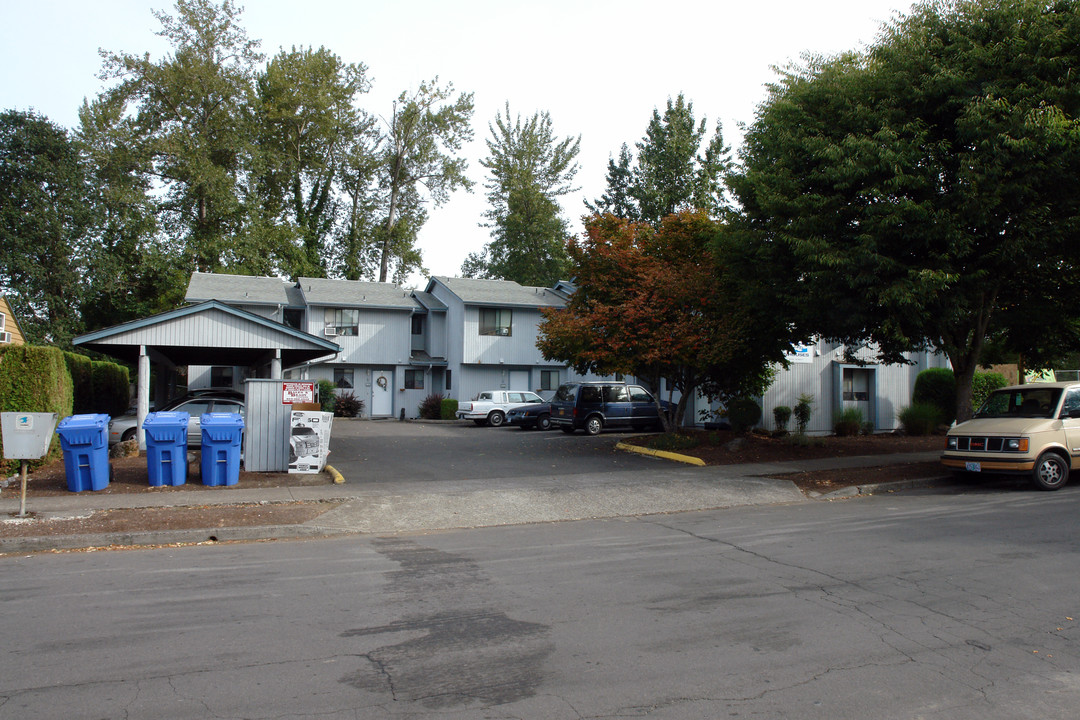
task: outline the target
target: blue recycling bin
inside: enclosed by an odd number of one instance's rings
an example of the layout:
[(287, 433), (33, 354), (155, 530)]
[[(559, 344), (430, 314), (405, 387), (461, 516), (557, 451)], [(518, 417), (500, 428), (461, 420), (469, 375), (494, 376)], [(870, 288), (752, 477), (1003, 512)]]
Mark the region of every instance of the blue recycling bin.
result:
[(242, 433), (244, 426), (243, 418), (237, 413), (204, 413), (200, 418), (202, 440), (201, 445), (201, 468), (202, 484), (210, 486), (235, 485), (239, 480), (239, 473)]
[(184, 485), (187, 474), (187, 430), (190, 418), (188, 412), (176, 411), (149, 413), (144, 419), (143, 428), (145, 435), (149, 485), (155, 487)]
[(97, 491), (107, 487), (110, 479), (111, 469), (108, 458), (107, 430), (110, 416), (106, 414), (84, 414), (65, 417), (58, 425), (56, 432), (60, 437), (64, 458), (66, 479), (69, 491), (78, 492), (86, 490)]

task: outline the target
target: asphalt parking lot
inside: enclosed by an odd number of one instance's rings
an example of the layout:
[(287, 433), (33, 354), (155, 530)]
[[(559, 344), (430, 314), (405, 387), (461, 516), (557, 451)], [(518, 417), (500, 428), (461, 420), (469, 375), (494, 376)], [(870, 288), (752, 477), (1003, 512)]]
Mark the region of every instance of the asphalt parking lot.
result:
[(346, 482), (459, 481), (525, 477), (553, 479), (571, 475), (618, 472), (635, 473), (657, 471), (663, 461), (615, 450), (615, 444), (639, 432), (606, 431), (595, 438), (580, 432), (570, 435), (557, 431), (521, 430), (515, 427), (479, 427), (470, 421), (436, 422), (381, 420), (339, 420), (334, 421), (329, 462), (345, 476)]

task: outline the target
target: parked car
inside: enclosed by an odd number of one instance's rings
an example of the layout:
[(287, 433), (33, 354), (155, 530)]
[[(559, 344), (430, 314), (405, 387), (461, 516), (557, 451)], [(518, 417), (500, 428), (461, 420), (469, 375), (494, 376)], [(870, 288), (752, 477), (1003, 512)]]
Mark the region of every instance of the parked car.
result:
[(502, 425), (505, 421), (507, 412), (513, 407), (526, 404), (541, 404), (546, 402), (540, 396), (532, 392), (524, 391), (491, 390), (480, 392), (472, 401), (460, 402), (455, 416), (460, 419), (470, 419), (480, 426), (489, 425), (497, 427)]
[[(640, 429), (658, 429), (662, 428), (656, 401), (651, 393), (639, 386), (616, 382), (583, 382), (562, 384), (550, 402), (552, 423), (567, 434), (583, 428), (588, 435), (597, 435), (606, 427), (618, 427)], [(665, 413), (671, 411), (670, 403), (662, 401)]]
[(506, 414), (506, 424), (516, 426), (524, 430), (529, 429), (549, 430), (551, 426), (550, 417), (551, 417), (550, 404), (546, 403), (539, 404), (531, 403), (510, 408)]
[(1036, 487), (1045, 490), (1057, 490), (1067, 483), (1070, 471), (1080, 468), (1080, 383), (1034, 383), (1008, 387), (992, 392), (971, 420), (956, 425), (948, 431), (945, 450), (941, 458), (943, 465), (956, 471), (972, 473), (990, 473), (1029, 474)]
[[(231, 390), (196, 390), (165, 404), (161, 411), (172, 411), (187, 412), (191, 416), (188, 426), (188, 444), (201, 444), (200, 416), (204, 413), (211, 412), (225, 413), (237, 412), (243, 415), (245, 411), (243, 393)], [(108, 432), (108, 441), (110, 445), (135, 438), (137, 427), (137, 414), (128, 414), (110, 420)]]

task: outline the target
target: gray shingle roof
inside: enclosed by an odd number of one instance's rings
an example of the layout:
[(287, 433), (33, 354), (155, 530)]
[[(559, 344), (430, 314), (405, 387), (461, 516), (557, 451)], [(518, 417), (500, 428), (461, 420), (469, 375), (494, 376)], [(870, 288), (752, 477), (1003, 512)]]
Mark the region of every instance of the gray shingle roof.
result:
[(287, 290), (289, 282), (277, 277), (263, 277), (193, 272), (188, 287), (185, 300), (190, 303), (214, 300), (236, 304), (246, 304), (291, 305)]
[(362, 306), (410, 310), (416, 308), (416, 301), (410, 297), (409, 292), (391, 283), (323, 279), (299, 277), (300, 290), (307, 304), (325, 306), (347, 306), (351, 307)]
[(439, 281), (467, 304), (502, 305), (540, 307), (564, 307), (565, 299), (549, 288), (529, 286), (523, 286), (514, 281), (488, 280), (437, 276), (432, 279)]
[(419, 291), (413, 291), (413, 296), (423, 307), (430, 311), (443, 311), (447, 310), (446, 304), (430, 293)]

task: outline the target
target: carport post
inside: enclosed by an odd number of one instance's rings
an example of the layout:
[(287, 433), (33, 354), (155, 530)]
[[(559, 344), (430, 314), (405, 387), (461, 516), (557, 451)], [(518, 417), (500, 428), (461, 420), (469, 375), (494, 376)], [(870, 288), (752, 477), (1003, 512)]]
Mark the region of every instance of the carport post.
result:
[(145, 345), (140, 345), (139, 350), (137, 384), (137, 438), (140, 450), (145, 451), (146, 447), (143, 426), (143, 422), (149, 410), (150, 359)]
[(281, 348), (274, 349), (274, 356), (271, 362), (271, 379), (281, 379), (282, 374)]

